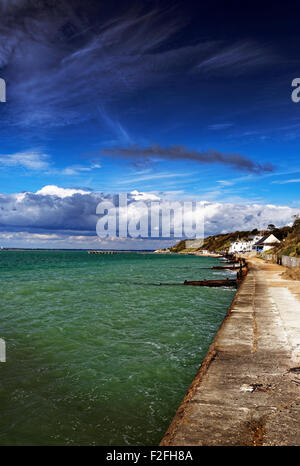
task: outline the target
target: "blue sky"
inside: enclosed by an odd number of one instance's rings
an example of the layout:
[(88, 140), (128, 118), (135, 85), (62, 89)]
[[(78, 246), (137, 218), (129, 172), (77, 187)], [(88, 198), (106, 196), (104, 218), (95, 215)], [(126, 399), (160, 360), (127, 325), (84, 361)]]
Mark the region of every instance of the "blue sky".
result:
[[(39, 2), (31, 0), (0, 1), (0, 75), (7, 82), (7, 103), (0, 103), (0, 169), (2, 202), (7, 208), (13, 195), (26, 192), (35, 195), (45, 186), (52, 185), (97, 193), (101, 192), (112, 193), (138, 191), (158, 194), (169, 198), (204, 200), (214, 205), (246, 206), (261, 205), (287, 206), (293, 214), (299, 210), (300, 165), (299, 161), (300, 105), (291, 101), (291, 81), (300, 74), (296, 1), (273, 6), (271, 11), (266, 7), (244, 4), (242, 9), (233, 3), (231, 8), (218, 1), (197, 5), (192, 1), (128, 2), (69, 1)], [(0, 217), (2, 234), (48, 234), (45, 224), (39, 221), (36, 211), (31, 211), (34, 219), (7, 221), (7, 216)], [(285, 217), (275, 215), (265, 222), (283, 224), (288, 221)], [(241, 217), (239, 226), (234, 222), (226, 228), (247, 228)], [(66, 235), (68, 228), (61, 225), (56, 234)], [(223, 232), (222, 219), (217, 220), (218, 229)], [(14, 245), (23, 244), (16, 237)], [(30, 244), (37, 244), (33, 236)], [(71, 236), (78, 235), (75, 228)]]

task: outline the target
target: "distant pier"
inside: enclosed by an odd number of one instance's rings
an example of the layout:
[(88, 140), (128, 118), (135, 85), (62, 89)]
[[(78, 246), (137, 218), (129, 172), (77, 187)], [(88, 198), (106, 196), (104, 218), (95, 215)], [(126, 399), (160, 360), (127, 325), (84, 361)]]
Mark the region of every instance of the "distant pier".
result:
[(96, 254), (105, 255), (110, 254), (108, 255), (117, 254), (117, 251), (107, 251), (101, 250), (103, 251), (97, 250), (92, 250), (88, 251), (88, 254)]

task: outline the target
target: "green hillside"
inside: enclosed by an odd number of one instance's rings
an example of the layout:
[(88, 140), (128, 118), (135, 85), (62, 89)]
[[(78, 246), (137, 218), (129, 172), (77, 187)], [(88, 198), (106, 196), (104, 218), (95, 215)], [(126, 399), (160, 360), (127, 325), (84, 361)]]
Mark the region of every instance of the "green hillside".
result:
[[(281, 228), (277, 228), (271, 224), (269, 225), (268, 230), (262, 231), (255, 229), (251, 231), (239, 231), (223, 234), (209, 236), (205, 239), (201, 250), (207, 250), (211, 252), (223, 252), (229, 249), (231, 243), (237, 240), (246, 240), (252, 236), (260, 234), (264, 235), (270, 233), (274, 234), (282, 243), (271, 251), (280, 255), (288, 255), (298, 257), (300, 257), (300, 218), (295, 215), (293, 226), (285, 226)], [(185, 242), (183, 239), (169, 250), (172, 252), (177, 252), (190, 251), (185, 248)]]
[[(300, 257), (300, 219), (297, 215), (295, 218), (293, 226), (289, 228), (289, 230), (284, 237), (282, 242), (280, 246), (274, 249), (274, 253), (281, 255), (285, 255), (289, 256)], [(288, 228), (287, 226), (283, 228)]]

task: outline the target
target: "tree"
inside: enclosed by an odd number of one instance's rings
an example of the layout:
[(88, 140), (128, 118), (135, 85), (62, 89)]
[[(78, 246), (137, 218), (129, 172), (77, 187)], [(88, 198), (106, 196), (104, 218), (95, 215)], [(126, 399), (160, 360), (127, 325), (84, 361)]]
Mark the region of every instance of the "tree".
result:
[(293, 225), (293, 229), (294, 229), (298, 230), (300, 226), (300, 219), (299, 215), (293, 215), (294, 221)]

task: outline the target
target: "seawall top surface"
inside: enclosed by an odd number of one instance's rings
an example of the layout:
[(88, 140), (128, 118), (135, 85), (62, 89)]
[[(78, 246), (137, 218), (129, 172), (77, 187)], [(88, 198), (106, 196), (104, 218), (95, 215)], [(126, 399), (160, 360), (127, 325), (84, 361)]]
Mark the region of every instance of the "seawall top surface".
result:
[(188, 392), (163, 439), (161, 445), (195, 446), (208, 445), (215, 446), (236, 445), (300, 445), (300, 282), (285, 280), (280, 276), (284, 268), (273, 264), (265, 263), (258, 259), (249, 259), (250, 271), (238, 291), (230, 309), (219, 330)]

